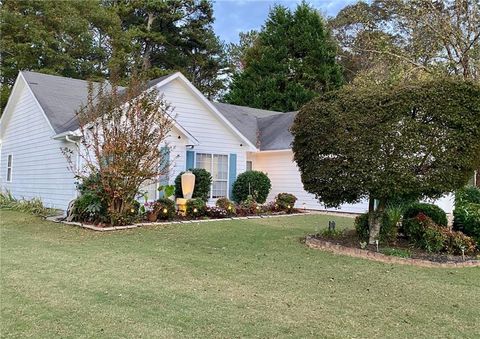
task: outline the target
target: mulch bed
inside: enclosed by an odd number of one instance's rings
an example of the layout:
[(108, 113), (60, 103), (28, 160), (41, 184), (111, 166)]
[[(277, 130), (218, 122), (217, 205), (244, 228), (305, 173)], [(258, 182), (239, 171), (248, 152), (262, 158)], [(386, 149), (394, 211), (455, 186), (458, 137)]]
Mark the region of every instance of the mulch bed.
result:
[(207, 218), (189, 219), (185, 217), (179, 216), (172, 220), (167, 220), (163, 221), (161, 220), (154, 222), (144, 221), (130, 225), (120, 226), (112, 226), (104, 224), (93, 224), (81, 222), (75, 222), (73, 221), (69, 222), (64, 220), (64, 216), (50, 217), (45, 219), (53, 222), (76, 226), (91, 230), (104, 232), (107, 231), (115, 231), (148, 226), (157, 226), (177, 224), (197, 223), (234, 220), (257, 219), (279, 217), (286, 217), (304, 215), (310, 212), (298, 210), (294, 213), (287, 214), (287, 213), (276, 212), (267, 214), (243, 216), (222, 218), (212, 219), (214, 218)]
[[(413, 247), (404, 239), (399, 239), (394, 243), (387, 246), (379, 246), (378, 253), (375, 245), (369, 245), (364, 249), (360, 249), (360, 241), (357, 236), (355, 230), (347, 231), (341, 236), (333, 238), (328, 237), (324, 237), (320, 234), (310, 235), (305, 238), (305, 243), (308, 247), (330, 251), (334, 253), (341, 254), (383, 262), (390, 263), (395, 263), (427, 267), (467, 267), (476, 266), (480, 267), (480, 256), (464, 256), (466, 257), (451, 255), (430, 253)], [(411, 254), (409, 258), (405, 258), (398, 256), (382, 254), (381, 252), (386, 249), (394, 249), (402, 251), (407, 251)]]

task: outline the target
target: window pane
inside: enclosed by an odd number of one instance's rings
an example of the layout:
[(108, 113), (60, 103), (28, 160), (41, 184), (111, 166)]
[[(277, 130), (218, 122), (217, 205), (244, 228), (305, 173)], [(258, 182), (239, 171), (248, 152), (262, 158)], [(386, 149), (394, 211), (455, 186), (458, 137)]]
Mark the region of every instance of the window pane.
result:
[(212, 198), (216, 198), (225, 197), (227, 196), (227, 181), (214, 181), (213, 183)]
[(246, 169), (247, 171), (251, 171), (253, 167), (253, 165), (252, 161), (246, 161)]
[(11, 167), (12, 165), (12, 157), (13, 157), (12, 155), (8, 155), (7, 166), (7, 167)]
[(197, 153), (196, 156), (196, 168), (201, 168), (206, 170), (210, 172), (212, 171), (211, 168), (211, 159), (212, 155), (211, 154), (207, 154)]
[(213, 167), (212, 176), (214, 180), (216, 179), (223, 180), (227, 180), (228, 176), (228, 156), (226, 155), (214, 155), (213, 158)]
[(12, 171), (11, 173), (11, 168), (7, 168), (7, 179), (5, 180), (10, 181), (11, 181), (11, 177)]

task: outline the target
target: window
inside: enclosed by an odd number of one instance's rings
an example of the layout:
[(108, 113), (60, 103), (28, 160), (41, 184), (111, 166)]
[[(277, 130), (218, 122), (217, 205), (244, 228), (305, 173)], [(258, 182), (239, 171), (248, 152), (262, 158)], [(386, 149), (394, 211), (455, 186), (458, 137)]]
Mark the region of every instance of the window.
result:
[(251, 171), (253, 169), (253, 165), (252, 161), (246, 161), (246, 169), (247, 171)]
[(196, 168), (202, 168), (210, 172), (212, 176), (212, 186), (210, 192), (210, 198), (214, 198), (214, 199), (227, 196), (228, 188), (228, 155), (213, 154), (197, 153), (196, 156)]
[(11, 182), (12, 180), (12, 170), (13, 160), (13, 156), (11, 153), (7, 158), (7, 171), (6, 180), (7, 182)]

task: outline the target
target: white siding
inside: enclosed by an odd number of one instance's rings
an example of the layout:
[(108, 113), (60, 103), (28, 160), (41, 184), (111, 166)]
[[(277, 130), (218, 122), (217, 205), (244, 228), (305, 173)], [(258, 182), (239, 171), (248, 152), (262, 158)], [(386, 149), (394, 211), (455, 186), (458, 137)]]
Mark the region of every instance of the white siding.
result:
[[(8, 121), (2, 143), (0, 166), (0, 185), (3, 190), (8, 190), (17, 198), (31, 199), (35, 197), (40, 197), (47, 207), (66, 209), (70, 200), (75, 199), (75, 187), (73, 175), (67, 168), (67, 163), (60, 149), (64, 147), (72, 146), (72, 144), (51, 139), (54, 133), (32, 95), (27, 88), (20, 89), (19, 98)], [(7, 158), (9, 154), (13, 154), (13, 182), (6, 182)]]
[[(199, 141), (199, 145), (195, 145), (193, 150), (196, 153), (209, 153), (224, 154), (228, 155), (233, 153), (237, 154), (237, 175), (245, 171), (246, 163), (246, 151), (247, 147), (241, 139), (226, 127), (224, 123), (197, 97), (190, 91), (184, 83), (177, 79), (161, 87), (159, 91), (164, 94), (165, 100), (169, 102), (174, 109), (173, 114), (180, 125), (189, 132)], [(180, 166), (184, 166), (179, 170), (185, 170), (185, 154), (186, 148), (180, 154)]]
[[(356, 204), (347, 204), (341, 205), (339, 209), (326, 208), (316, 200), (314, 195), (306, 192), (303, 188), (300, 173), (296, 164), (293, 160), (293, 154), (290, 150), (283, 152), (269, 152), (265, 153), (261, 152), (256, 154), (252, 159), (254, 159), (253, 166), (255, 170), (259, 170), (267, 173), (272, 183), (272, 190), (269, 195), (268, 200), (273, 200), (278, 193), (285, 192), (293, 194), (298, 198), (296, 205), (297, 208), (304, 208), (318, 210), (325, 210), (356, 213), (365, 213), (368, 209), (368, 202), (364, 201)], [(451, 194), (435, 201), (427, 201), (437, 205), (443, 209), (446, 213), (452, 213), (453, 209), (453, 202), (454, 196)]]
[(272, 188), (267, 201), (273, 200), (276, 195), (283, 192), (294, 194), (298, 199), (296, 203), (296, 208), (302, 208), (318, 210), (326, 210), (346, 212), (357, 213), (362, 213), (368, 210), (368, 203), (366, 202), (350, 205), (349, 204), (343, 205), (338, 209), (327, 209), (321, 204), (317, 200), (314, 195), (307, 192), (303, 189), (300, 173), (296, 164), (293, 160), (293, 153), (290, 151), (284, 151), (280, 152), (261, 152), (256, 154), (253, 163), (253, 169), (266, 172), (272, 183)]

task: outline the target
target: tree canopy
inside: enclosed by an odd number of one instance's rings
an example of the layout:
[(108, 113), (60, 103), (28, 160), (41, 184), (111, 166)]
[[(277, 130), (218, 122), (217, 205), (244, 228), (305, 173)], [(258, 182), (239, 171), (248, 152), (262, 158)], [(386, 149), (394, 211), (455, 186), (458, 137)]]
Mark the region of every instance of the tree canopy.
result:
[(4, 0), (0, 9), (1, 35), (0, 43), (1, 73), (0, 79), (2, 84), (1, 107), (5, 105), (12, 86), (15, 80), (19, 70), (36, 70), (41, 72), (83, 79), (104, 77), (109, 61), (112, 56), (111, 50), (104, 48), (105, 36), (112, 35), (115, 27), (119, 27), (119, 22), (115, 16), (105, 8), (99, 6), (97, 1), (90, 0), (82, 1), (38, 1), (30, 0), (20, 1)]
[(253, 42), (249, 39), (253, 35), (245, 36), (245, 42), (249, 44), (245, 52), (240, 47), (242, 58), (241, 63), (243, 67), (240, 72), (233, 75), (230, 91), (225, 95), (224, 99), (227, 103), (280, 111), (291, 111), (296, 110), (317, 95), (331, 89), (337, 88), (342, 82), (341, 69), (336, 62), (336, 47), (325, 24), (323, 19), (317, 11), (305, 3), (301, 3), (294, 12), (284, 6), (276, 5), (270, 12), (267, 20)]
[(335, 207), (343, 203), (353, 203), (366, 198), (377, 199), (383, 207), (388, 199), (403, 196), (422, 198), (435, 198), (466, 185), (474, 170), (480, 166), (480, 84), (471, 82), (442, 78), (397, 86), (383, 86), (371, 87), (347, 86), (315, 99), (301, 109), (295, 120), (292, 130), (294, 137), (293, 148), (294, 158), (299, 167), (304, 188), (328, 206)]
[(375, 0), (367, 3), (362, 1), (345, 7), (329, 23), (340, 46), (340, 59), (345, 71), (346, 80), (351, 80), (360, 75), (369, 77), (376, 81), (380, 78), (386, 78), (399, 76), (409, 78), (420, 72), (439, 73), (459, 76), (468, 79), (480, 80), (480, 3), (475, 0), (443, 0), (439, 1), (423, 0), (414, 1), (396, 0)]
[(213, 31), (212, 24), (214, 20), (211, 2), (204, 0), (176, 0), (172, 1), (152, 0), (109, 0), (105, 1), (91, 0), (76, 1), (36, 0), (3, 0), (0, 12), (1, 31), (2, 35), (0, 42), (1, 74), (0, 78), (2, 86), (1, 107), (5, 106), (12, 86), (20, 70), (29, 70), (75, 78), (90, 80), (97, 80), (110, 77), (112, 72), (126, 85), (133, 73), (142, 72), (149, 78), (157, 77), (173, 71), (180, 71), (209, 98), (215, 97), (225, 86), (222, 75), (226, 67), (223, 45)]

